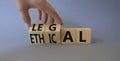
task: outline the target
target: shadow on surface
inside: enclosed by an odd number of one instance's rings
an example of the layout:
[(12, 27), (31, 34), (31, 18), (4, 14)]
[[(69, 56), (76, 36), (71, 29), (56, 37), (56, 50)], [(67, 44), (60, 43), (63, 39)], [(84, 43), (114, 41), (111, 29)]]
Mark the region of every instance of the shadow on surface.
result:
[(97, 44), (105, 42), (101, 39), (97, 38), (92, 38), (91, 44), (92, 43), (93, 44)]

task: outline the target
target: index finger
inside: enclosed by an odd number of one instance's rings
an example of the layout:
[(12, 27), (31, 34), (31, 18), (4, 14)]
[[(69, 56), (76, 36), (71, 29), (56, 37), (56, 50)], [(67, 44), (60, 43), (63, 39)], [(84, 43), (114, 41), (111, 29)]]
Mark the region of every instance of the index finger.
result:
[(31, 25), (31, 20), (28, 10), (20, 10), (22, 17), (27, 26), (30, 27)]
[(40, 4), (38, 5), (37, 6), (38, 9), (41, 9), (47, 13), (57, 21), (57, 23), (63, 25), (63, 22), (59, 15), (57, 13), (51, 5), (47, 2), (43, 4), (42, 5), (42, 9)]
[(63, 24), (63, 22), (61, 18), (51, 5), (48, 3), (48, 5), (46, 7), (48, 14), (56, 20), (58, 24), (64, 25)]

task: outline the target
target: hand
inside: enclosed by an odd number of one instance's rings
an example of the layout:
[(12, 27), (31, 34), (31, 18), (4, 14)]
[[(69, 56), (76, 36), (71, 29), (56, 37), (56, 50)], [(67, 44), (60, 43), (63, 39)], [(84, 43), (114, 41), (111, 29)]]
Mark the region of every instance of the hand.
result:
[(60, 17), (51, 5), (45, 0), (15, 0), (15, 2), (19, 9), (24, 20), (24, 21), (27, 25), (29, 28), (31, 25), (31, 21), (30, 16), (28, 10), (31, 8), (37, 8), (38, 18), (38, 19), (43, 21), (44, 24), (47, 23), (48, 19), (49, 16), (50, 19), (49, 24), (53, 24), (56, 19), (57, 23), (62, 25), (63, 23), (61, 18)]

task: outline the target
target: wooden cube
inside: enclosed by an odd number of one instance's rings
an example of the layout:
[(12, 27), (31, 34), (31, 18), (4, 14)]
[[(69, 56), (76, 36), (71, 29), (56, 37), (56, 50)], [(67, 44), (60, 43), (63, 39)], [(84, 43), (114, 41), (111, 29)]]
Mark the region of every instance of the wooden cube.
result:
[(31, 44), (41, 44), (45, 43), (45, 38), (44, 34), (45, 28), (45, 24), (33, 24), (29, 29), (30, 38), (31, 40)]
[(64, 44), (76, 44), (76, 39), (75, 41), (76, 35), (75, 30), (76, 32), (76, 30), (72, 28), (65, 28), (61, 29), (61, 43)]
[(59, 24), (46, 24), (45, 29), (45, 38), (46, 44), (60, 44), (60, 29), (61, 25)]
[(76, 38), (77, 44), (82, 44), (91, 43), (91, 29), (89, 28), (76, 28)]

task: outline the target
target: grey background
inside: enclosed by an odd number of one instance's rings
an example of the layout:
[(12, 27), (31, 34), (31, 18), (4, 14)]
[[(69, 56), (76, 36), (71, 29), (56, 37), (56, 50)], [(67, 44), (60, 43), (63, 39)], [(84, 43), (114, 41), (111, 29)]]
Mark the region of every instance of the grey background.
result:
[[(15, 4), (13, 0), (0, 0), (0, 61), (120, 61), (120, 27), (119, 29), (120, 23), (120, 0), (49, 0), (49, 1), (59, 14), (62, 18), (65, 24), (61, 27), (88, 27), (92, 29), (92, 44), (86, 45), (30, 45), (30, 43), (28, 35), (28, 30), (23, 22), (19, 11)], [(32, 19), (32, 23), (42, 23), (37, 20), (36, 10), (31, 8), (30, 13)]]

